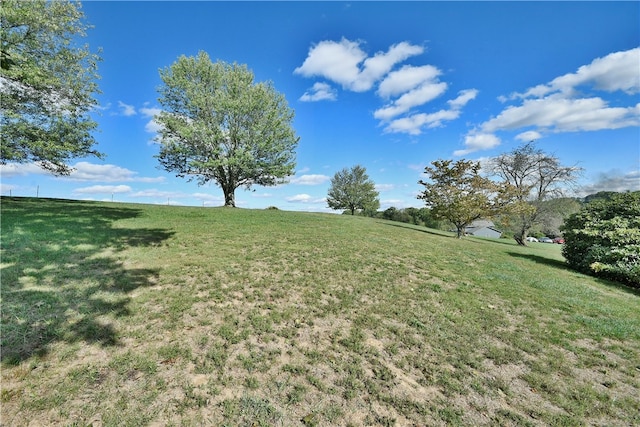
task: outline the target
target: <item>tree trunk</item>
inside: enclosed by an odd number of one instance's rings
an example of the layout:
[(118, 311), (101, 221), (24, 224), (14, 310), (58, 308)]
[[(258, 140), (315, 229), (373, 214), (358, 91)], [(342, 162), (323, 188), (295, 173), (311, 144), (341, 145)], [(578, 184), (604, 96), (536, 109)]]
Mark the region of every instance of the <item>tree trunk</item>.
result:
[(462, 239), (463, 238), (465, 233), (464, 232), (465, 227), (462, 227), (456, 226), (457, 232), (457, 237), (458, 239)]
[(232, 189), (223, 188), (224, 195), (225, 199), (225, 205), (223, 206), (230, 207), (236, 207), (235, 202), (235, 197), (234, 190)]

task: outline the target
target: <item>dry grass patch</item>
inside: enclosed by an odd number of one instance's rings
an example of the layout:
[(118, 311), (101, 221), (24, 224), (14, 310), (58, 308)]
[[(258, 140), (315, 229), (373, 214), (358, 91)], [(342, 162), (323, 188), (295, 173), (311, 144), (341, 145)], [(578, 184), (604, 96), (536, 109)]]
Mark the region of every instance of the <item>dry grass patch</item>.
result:
[(363, 218), (277, 211), (190, 208), (2, 198), (2, 422), (8, 425), (198, 425), (233, 426), (464, 425), (630, 425), (640, 423), (637, 400), (640, 390), (640, 306), (637, 292), (564, 269), (558, 245), (519, 248), (509, 242), (474, 239), (458, 240), (442, 232)]

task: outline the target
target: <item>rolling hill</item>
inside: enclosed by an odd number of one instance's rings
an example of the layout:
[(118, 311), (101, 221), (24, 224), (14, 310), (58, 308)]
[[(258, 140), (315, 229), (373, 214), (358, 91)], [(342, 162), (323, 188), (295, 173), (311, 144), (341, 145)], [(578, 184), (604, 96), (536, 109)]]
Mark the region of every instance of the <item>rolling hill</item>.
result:
[(542, 244), (520, 247), (511, 241), (474, 238), (456, 239), (449, 233), (393, 222), (360, 217), (267, 210), (180, 207), (3, 197), (1, 201), (2, 391), (1, 425), (154, 425), (305, 426), (364, 425), (640, 425), (640, 292), (567, 269), (558, 245)]

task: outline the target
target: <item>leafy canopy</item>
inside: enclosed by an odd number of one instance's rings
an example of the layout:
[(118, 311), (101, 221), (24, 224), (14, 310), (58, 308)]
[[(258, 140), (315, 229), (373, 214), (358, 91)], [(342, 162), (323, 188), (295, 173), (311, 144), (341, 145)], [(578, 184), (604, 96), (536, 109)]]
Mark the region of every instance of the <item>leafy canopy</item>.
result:
[(356, 210), (376, 211), (380, 205), (379, 198), (379, 194), (375, 189), (375, 184), (370, 179), (366, 172), (366, 168), (357, 165), (349, 169), (347, 168), (342, 169), (333, 176), (328, 193), (327, 202), (329, 207), (334, 210), (345, 209), (349, 210), (353, 216)]
[(543, 201), (562, 196), (564, 186), (571, 184), (575, 181), (581, 169), (574, 166), (563, 166), (558, 158), (537, 148), (533, 142), (529, 142), (508, 153), (503, 154), (490, 161), (490, 168), (493, 174), (514, 188), (515, 203), (512, 218), (504, 218), (505, 222), (511, 222), (514, 229), (514, 239), (521, 245), (525, 245), (528, 232), (535, 225), (541, 223), (541, 214), (544, 210)]
[(598, 198), (584, 205), (582, 209), (568, 218), (562, 228), (565, 240), (563, 248), (563, 254), (569, 265), (580, 271), (606, 277), (626, 283), (636, 287), (640, 287), (640, 191), (612, 195), (608, 198)]
[(426, 166), (425, 171), (430, 181), (419, 180), (419, 184), (424, 185), (424, 191), (418, 195), (418, 199), (422, 199), (431, 210), (431, 214), (436, 218), (446, 219), (455, 225), (459, 239), (463, 236), (465, 228), (475, 220), (486, 217), (491, 217), (504, 211), (513, 198), (513, 189), (510, 185), (497, 183), (487, 178), (480, 176), (480, 163), (462, 159), (455, 162), (451, 160), (437, 160), (432, 163), (433, 167)]
[(84, 17), (79, 2), (35, 0), (31, 1), (3, 0), (0, 10), (0, 92), (2, 99), (0, 106), (1, 141), (0, 163), (15, 162), (20, 163), (35, 162), (45, 169), (57, 174), (68, 174), (72, 169), (65, 164), (71, 159), (88, 155), (102, 156), (92, 148), (95, 143), (92, 132), (98, 125), (90, 118), (90, 113), (97, 104), (93, 94), (99, 93), (97, 83), (97, 64), (100, 58), (85, 45), (77, 45), (78, 38), (86, 35), (87, 25), (81, 21)]
[(253, 185), (271, 186), (283, 182), (285, 178), (293, 174), (295, 166), (295, 149), (299, 140), (292, 127), (294, 114), (283, 95), (277, 92), (270, 83), (254, 83), (254, 74), (243, 65), (231, 64), (220, 61), (213, 63), (206, 52), (201, 52), (195, 57), (180, 56), (170, 67), (160, 70), (163, 85), (159, 89), (159, 101), (164, 110), (155, 119), (161, 126), (158, 137), (161, 148), (157, 158), (164, 169), (191, 180), (196, 178), (200, 186), (212, 180), (221, 187), (225, 196), (225, 206), (235, 206), (235, 190), (242, 185), (248, 189)]

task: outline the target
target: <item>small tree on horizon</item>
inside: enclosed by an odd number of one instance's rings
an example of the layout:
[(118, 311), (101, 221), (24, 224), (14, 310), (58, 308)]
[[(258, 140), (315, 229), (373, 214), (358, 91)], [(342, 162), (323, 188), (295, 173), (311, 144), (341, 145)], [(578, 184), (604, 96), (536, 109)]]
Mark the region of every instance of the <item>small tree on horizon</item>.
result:
[(488, 218), (504, 211), (510, 203), (513, 195), (513, 190), (510, 185), (500, 184), (479, 175), (480, 163), (462, 159), (455, 162), (451, 160), (437, 160), (432, 163), (433, 167), (426, 166), (425, 172), (429, 177), (429, 181), (418, 181), (426, 188), (417, 198), (424, 200), (433, 217), (449, 220), (456, 228), (457, 238), (463, 238), (466, 227), (474, 221), (481, 218)]
[(160, 71), (163, 84), (159, 89), (160, 96), (159, 101), (164, 110), (154, 118), (161, 126), (157, 139), (161, 146), (160, 153), (156, 156), (164, 169), (189, 180), (197, 179), (199, 186), (214, 180), (223, 190), (226, 206), (235, 207), (235, 190), (242, 186), (249, 189), (254, 185), (271, 186), (284, 183), (287, 177), (293, 174), (295, 166), (295, 149), (299, 140), (292, 127), (294, 112), (288, 106), (285, 97), (274, 89), (271, 83), (254, 83), (254, 75), (246, 66), (218, 61), (213, 64), (207, 53), (201, 52), (195, 57), (180, 56), (171, 66)]
[(364, 167), (357, 165), (349, 169), (345, 168), (335, 174), (331, 180), (331, 184), (328, 193), (327, 202), (329, 207), (334, 210), (345, 209), (349, 210), (351, 215), (355, 215), (356, 210), (368, 210), (375, 211), (380, 207), (379, 194), (375, 189), (375, 185), (368, 176)]

